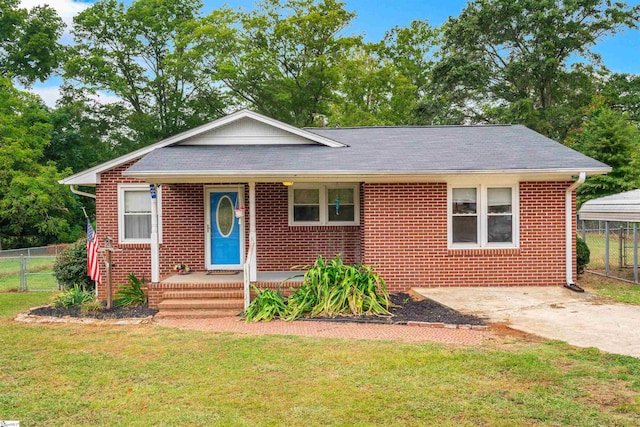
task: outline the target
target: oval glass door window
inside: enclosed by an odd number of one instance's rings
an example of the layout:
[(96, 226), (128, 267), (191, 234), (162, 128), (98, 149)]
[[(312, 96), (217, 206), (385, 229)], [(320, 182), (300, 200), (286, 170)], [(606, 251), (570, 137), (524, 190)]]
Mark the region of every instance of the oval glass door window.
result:
[(223, 237), (228, 237), (232, 233), (234, 224), (234, 208), (232, 200), (227, 195), (223, 195), (219, 200), (217, 207), (216, 218), (217, 226), (219, 234)]

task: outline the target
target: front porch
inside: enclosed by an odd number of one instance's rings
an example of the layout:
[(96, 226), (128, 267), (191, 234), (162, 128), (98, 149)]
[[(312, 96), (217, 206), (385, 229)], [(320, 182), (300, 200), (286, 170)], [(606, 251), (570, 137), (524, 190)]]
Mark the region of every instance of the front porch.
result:
[[(243, 312), (245, 299), (245, 275), (240, 271), (229, 271), (227, 272), (194, 272), (183, 275), (174, 274), (166, 277), (158, 283), (150, 283), (148, 289), (149, 307), (160, 310), (159, 317), (187, 318), (192, 316), (197, 318), (235, 316)], [(275, 271), (273, 272), (257, 272), (257, 280), (250, 283), (259, 289), (279, 289), (285, 296), (291, 293), (291, 287), (299, 286), (302, 282), (302, 277), (283, 282), (303, 272), (293, 271)], [(251, 289), (251, 297), (255, 296), (255, 292)]]

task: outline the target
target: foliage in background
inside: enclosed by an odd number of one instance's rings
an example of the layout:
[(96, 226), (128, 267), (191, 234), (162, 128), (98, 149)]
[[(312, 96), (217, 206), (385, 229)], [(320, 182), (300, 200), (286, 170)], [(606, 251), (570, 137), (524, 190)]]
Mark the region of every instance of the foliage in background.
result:
[(0, 78), (0, 166), (0, 249), (5, 248), (25, 246), (38, 246), (55, 240), (60, 233), (70, 229), (66, 219), (71, 201), (69, 190), (58, 184), (57, 180), (71, 171), (67, 170), (59, 172), (55, 164), (45, 159), (43, 153), (50, 140), (51, 127), (47, 110), (37, 97), (29, 93), (17, 90), (8, 79)]
[(74, 285), (74, 286), (56, 295), (53, 300), (53, 306), (68, 308), (78, 306), (78, 307), (85, 303), (95, 301), (95, 292), (85, 289), (78, 285)]
[(147, 295), (145, 294), (143, 289), (146, 285), (144, 277), (141, 279), (137, 278), (133, 272), (128, 275), (128, 284), (123, 285), (119, 285), (119, 289), (116, 293), (116, 297), (115, 304), (124, 307), (132, 307), (141, 306), (147, 304)]
[[(523, 124), (614, 166), (612, 177), (593, 177), (579, 189), (579, 201), (638, 185), (631, 170), (605, 160), (606, 149), (618, 150), (615, 146), (598, 148), (584, 134), (596, 134), (594, 128), (617, 128), (618, 135), (627, 132), (610, 117), (584, 113), (595, 95), (604, 96), (604, 105), (637, 127), (640, 117), (640, 76), (610, 73), (592, 48), (602, 38), (639, 25), (640, 6), (604, 0), (474, 0), (440, 28), (431, 27), (426, 19), (413, 21), (407, 26), (390, 28), (378, 43), (367, 43), (349, 28), (357, 16), (340, 0), (262, 0), (250, 11), (223, 7), (204, 13), (201, 0), (98, 0), (74, 18), (73, 43), (62, 56), (58, 40), (64, 24), (49, 6), (24, 9), (17, 0), (0, 0), (0, 248), (25, 247), (75, 239), (84, 227), (81, 205), (94, 212), (93, 201), (73, 195), (56, 180), (244, 107), (297, 126), (335, 126), (512, 123)], [(13, 88), (14, 81), (28, 85), (59, 70), (64, 69), (62, 95), (54, 110), (47, 109), (38, 98)], [(98, 102), (97, 95), (110, 94)]]
[(56, 260), (54, 267), (54, 274), (59, 283), (66, 289), (71, 289), (77, 286), (90, 291), (94, 291), (94, 283), (87, 274), (87, 261), (86, 238), (81, 238), (60, 252)]
[(450, 18), (444, 27), (442, 57), (434, 67), (431, 102), (455, 114), (451, 117), (442, 117), (442, 121), (458, 120), (462, 117), (472, 123), (516, 123), (523, 124), (543, 134), (561, 141), (572, 126), (580, 121), (580, 108), (587, 104), (594, 93), (594, 78), (601, 64), (600, 57), (591, 50), (595, 43), (605, 37), (628, 28), (637, 28), (640, 11), (640, 5), (630, 6), (623, 2), (616, 2), (614, 8), (608, 0), (575, 1), (571, 0), (475, 0), (468, 3), (459, 16)]
[(320, 255), (312, 266), (307, 266), (302, 285), (294, 291), (287, 301), (288, 311), (287, 320), (293, 320), (303, 317), (347, 315), (390, 315), (388, 309), (390, 305), (389, 296), (384, 279), (369, 266), (353, 266), (343, 264), (340, 254), (333, 259), (325, 263)]
[(58, 40), (62, 33), (64, 24), (53, 8), (47, 5), (37, 6), (29, 10), (20, 7), (20, 0), (0, 0), (0, 76), (14, 78), (24, 85), (30, 85), (37, 80), (45, 81), (58, 65), (61, 59), (61, 47)]
[(200, 49), (204, 52), (204, 62), (217, 70), (216, 76), (224, 83), (237, 105), (245, 105), (271, 117), (300, 127), (317, 124), (320, 116), (327, 116), (340, 77), (339, 66), (349, 55), (349, 48), (362, 42), (360, 37), (345, 36), (345, 32), (356, 14), (345, 9), (345, 3), (335, 0), (261, 0), (252, 12), (216, 11), (205, 20), (206, 24), (198, 34)]
[(585, 119), (580, 128), (571, 132), (567, 139), (567, 145), (612, 167), (612, 171), (608, 174), (588, 177), (584, 184), (577, 191), (578, 206), (590, 199), (613, 194), (638, 188), (640, 184), (640, 130), (629, 121), (625, 113), (613, 110), (604, 104), (603, 98), (597, 97), (589, 106), (585, 113)]
[(260, 290), (253, 286), (256, 293), (256, 297), (252, 301), (243, 314), (247, 322), (268, 321), (278, 318), (284, 318), (287, 313), (287, 308), (285, 299), (279, 290), (275, 291), (270, 289)]
[(577, 236), (576, 239), (576, 254), (577, 262), (576, 260), (577, 268), (577, 274), (579, 275), (583, 273), (586, 265), (590, 262), (590, 252), (589, 248), (587, 244), (581, 237)]
[(65, 65), (65, 78), (80, 82), (82, 87), (92, 91), (105, 90), (119, 97), (128, 112), (129, 128), (136, 133), (135, 142), (143, 146), (221, 116), (226, 105), (215, 81), (210, 78), (214, 70), (207, 69), (200, 56), (195, 52), (191, 37), (201, 24), (200, 10), (202, 6), (201, 0), (139, 0), (127, 5), (115, 0), (100, 0), (74, 17), (74, 26), (72, 30), (76, 43), (71, 49), (69, 58)]

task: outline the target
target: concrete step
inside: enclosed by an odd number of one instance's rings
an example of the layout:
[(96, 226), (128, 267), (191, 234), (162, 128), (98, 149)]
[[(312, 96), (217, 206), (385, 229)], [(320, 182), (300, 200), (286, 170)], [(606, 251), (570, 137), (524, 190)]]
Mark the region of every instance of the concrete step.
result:
[(210, 290), (175, 290), (165, 291), (163, 294), (163, 300), (178, 299), (243, 299), (244, 295), (243, 289), (212, 289)]
[(158, 304), (158, 308), (162, 313), (162, 310), (172, 310), (176, 309), (180, 310), (199, 309), (208, 309), (212, 310), (221, 309), (236, 309), (240, 311), (244, 308), (244, 300), (235, 298), (233, 299), (225, 298), (223, 299), (167, 299), (162, 301)]
[(239, 315), (242, 310), (234, 309), (179, 309), (173, 310), (163, 309), (153, 317), (162, 319), (160, 318), (189, 319), (187, 318), (196, 319), (230, 317), (235, 317)]

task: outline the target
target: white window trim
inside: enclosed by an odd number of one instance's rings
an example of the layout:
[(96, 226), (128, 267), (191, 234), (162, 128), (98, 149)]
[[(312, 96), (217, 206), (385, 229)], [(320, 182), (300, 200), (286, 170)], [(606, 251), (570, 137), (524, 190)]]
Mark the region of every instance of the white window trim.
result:
[[(355, 226), (360, 225), (360, 208), (359, 183), (346, 183), (320, 184), (311, 183), (307, 184), (295, 184), (288, 187), (288, 222), (289, 226), (324, 226), (328, 227), (339, 226)], [(328, 190), (335, 188), (349, 188), (354, 190), (354, 221), (329, 221), (328, 216)], [(315, 189), (319, 190), (319, 202), (320, 210), (319, 221), (294, 221), (294, 189)]]
[[(448, 249), (480, 249), (519, 248), (519, 234), (520, 229), (519, 224), (519, 183), (504, 183), (497, 182), (489, 184), (479, 184), (449, 183), (447, 191), (447, 223), (448, 245)], [(477, 188), (477, 228), (478, 243), (453, 243), (453, 237), (452, 223), (453, 213), (452, 204), (453, 199), (452, 194), (454, 188)], [(506, 243), (502, 242), (488, 242), (488, 221), (487, 190), (490, 188), (511, 188), (512, 194), (512, 230), (513, 242)]]
[[(127, 190), (146, 190), (149, 194), (149, 200), (151, 200), (150, 191), (150, 184), (132, 184), (129, 183), (125, 184), (118, 184), (118, 239), (119, 243), (128, 244), (151, 244), (151, 238), (145, 239), (130, 239), (125, 238), (124, 228), (124, 195)], [(162, 191), (160, 186), (157, 187), (158, 225), (158, 235), (159, 243), (162, 243)]]

